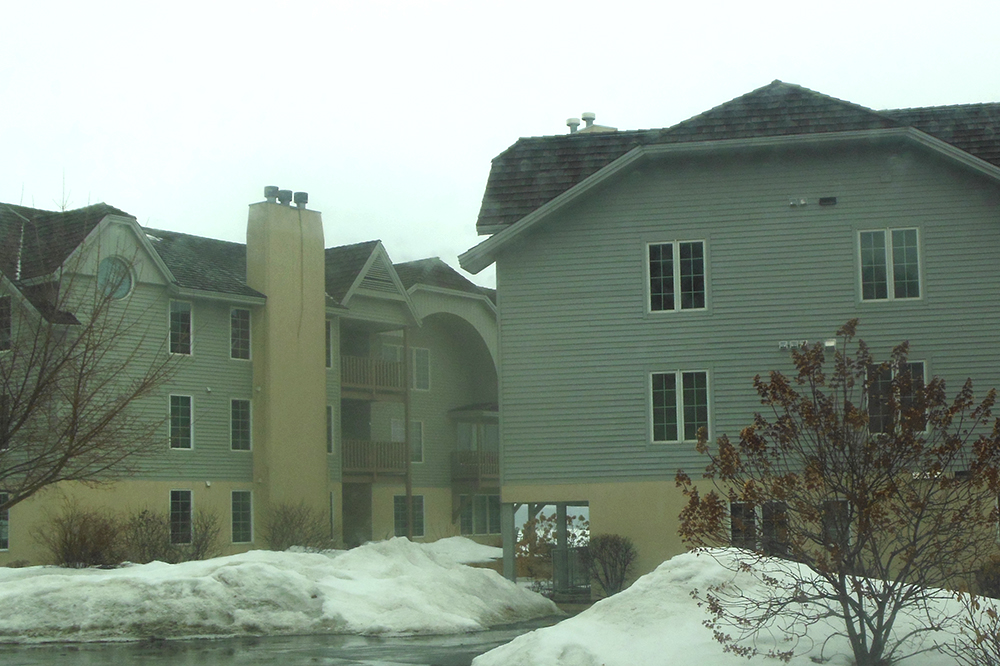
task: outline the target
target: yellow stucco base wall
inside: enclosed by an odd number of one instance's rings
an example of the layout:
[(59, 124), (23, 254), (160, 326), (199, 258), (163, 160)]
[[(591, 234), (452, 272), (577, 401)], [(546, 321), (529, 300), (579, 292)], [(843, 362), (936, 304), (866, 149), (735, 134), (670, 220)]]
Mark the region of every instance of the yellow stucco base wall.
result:
[(500, 500), (505, 503), (533, 503), (586, 502), (589, 506), (591, 534), (619, 534), (630, 538), (638, 550), (636, 576), (650, 572), (666, 559), (686, 551), (677, 533), (679, 515), (684, 504), (684, 497), (671, 481), (655, 481), (545, 485), (503, 486)]
[(114, 511), (119, 514), (129, 514), (145, 509), (169, 513), (170, 490), (191, 490), (194, 513), (204, 509), (216, 515), (220, 526), (219, 543), (222, 555), (263, 547), (254, 525), (254, 542), (247, 544), (232, 544), (231, 495), (232, 490), (252, 490), (252, 483), (202, 482), (121, 481), (92, 487), (77, 483), (66, 483), (50, 488), (11, 508), (9, 515), (9, 549), (0, 552), (0, 566), (26, 561), (32, 565), (51, 563), (51, 557), (36, 540), (35, 533), (46, 526), (52, 517), (73, 506), (89, 509)]

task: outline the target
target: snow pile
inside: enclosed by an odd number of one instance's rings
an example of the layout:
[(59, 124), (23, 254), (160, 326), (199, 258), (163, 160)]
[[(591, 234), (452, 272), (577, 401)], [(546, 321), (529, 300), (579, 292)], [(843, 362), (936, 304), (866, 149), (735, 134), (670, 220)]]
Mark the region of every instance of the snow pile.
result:
[[(0, 570), (0, 641), (78, 641), (274, 634), (338, 633), (396, 635), (462, 633), (560, 612), (549, 600), (516, 587), (494, 571), (464, 566), (428, 547), (399, 538), (344, 551), (309, 553), (254, 551), (239, 555), (171, 565), (158, 562), (110, 570), (39, 567)], [(451, 551), (473, 551), (473, 546), (452, 544)]]
[(502, 558), (503, 554), (502, 548), (484, 545), (463, 537), (448, 537), (424, 545), (426, 550), (436, 555), (450, 559), (462, 564), (487, 563)]
[[(733, 581), (747, 598), (762, 597), (760, 584), (748, 574), (734, 574), (708, 554), (688, 553), (672, 558), (619, 594), (601, 601), (582, 613), (561, 623), (526, 634), (475, 659), (472, 666), (633, 666), (640, 664), (696, 663), (700, 666), (734, 666), (747, 664), (747, 659), (726, 653), (702, 622), (709, 616), (690, 595), (695, 588), (703, 593), (710, 586)], [(832, 666), (848, 666), (854, 662), (847, 639), (834, 635), (824, 647), (823, 642), (838, 630), (835, 621), (814, 624), (809, 631), (808, 643), (800, 642), (798, 649), (806, 653), (791, 660), (792, 666), (811, 666), (817, 662)], [(942, 655), (933, 651), (906, 659), (907, 666), (941, 666)], [(757, 646), (764, 653), (770, 648), (789, 649), (778, 637), (759, 636)], [(905, 633), (912, 620), (901, 618), (897, 623), (897, 633)], [(940, 642), (951, 642), (955, 635), (942, 632), (934, 637)], [(954, 613), (957, 609), (952, 602), (942, 602), (942, 612)], [(725, 552), (716, 552), (723, 559)]]

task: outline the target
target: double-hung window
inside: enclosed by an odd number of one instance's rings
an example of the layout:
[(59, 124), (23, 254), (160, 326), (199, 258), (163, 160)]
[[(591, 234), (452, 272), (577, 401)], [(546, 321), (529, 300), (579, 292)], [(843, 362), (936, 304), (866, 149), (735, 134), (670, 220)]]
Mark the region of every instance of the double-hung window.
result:
[(705, 246), (703, 241), (679, 241), (664, 243), (650, 243), (648, 247), (649, 308), (652, 312), (702, 309), (706, 308), (706, 279)]
[(462, 507), (460, 518), (460, 527), (462, 535), (473, 535), (500, 534), (500, 522), (501, 508), (500, 496), (496, 494), (489, 495), (461, 495), (460, 499)]
[(822, 503), (821, 519), (822, 535), (823, 542), (829, 547), (835, 547), (843, 551), (847, 549), (850, 544), (851, 530), (851, 515), (850, 506), (846, 500), (829, 500)]
[(696, 441), (699, 428), (708, 428), (709, 411), (708, 394), (708, 377), (705, 371), (687, 372), (651, 373), (652, 435), (653, 442)]
[[(401, 536), (407, 536), (407, 507), (406, 496), (395, 495), (394, 498), (394, 535), (398, 537)], [(413, 528), (412, 532), (414, 537), (420, 537), (424, 536), (424, 507), (422, 495), (412, 495), (413, 517)]]
[(0, 351), (11, 349), (12, 339), (12, 302), (10, 296), (2, 296), (0, 299)]
[(921, 297), (918, 234), (916, 227), (907, 229), (888, 229), (860, 231), (860, 259), (862, 300), (882, 300), (913, 299)]
[[(925, 367), (923, 361), (914, 361), (899, 364), (893, 367), (878, 367), (869, 370), (869, 382), (867, 394), (867, 405), (869, 420), (869, 433), (890, 433), (898, 421), (916, 416), (912, 413), (925, 384)], [(926, 418), (922, 417), (914, 430), (923, 430), (926, 424)]]
[(334, 416), (333, 405), (326, 405), (326, 450), (328, 454), (332, 454), (334, 451)]
[(789, 550), (788, 517), (786, 503), (778, 501), (766, 501), (756, 507), (750, 503), (734, 502), (730, 503), (730, 542), (733, 547), (749, 550), (761, 550), (765, 555), (777, 557), (787, 557)]
[(170, 449), (191, 449), (193, 444), (192, 421), (192, 396), (176, 395), (169, 395), (169, 433)]
[[(0, 511), (0, 550), (5, 550), (9, 549), (9, 509), (4, 509)], [(0, 505), (8, 501), (8, 493), (0, 493)]]
[(253, 541), (252, 518), (252, 495), (250, 490), (234, 490), (231, 495), (232, 543), (249, 543)]
[(325, 367), (330, 370), (333, 366), (333, 324), (331, 320), (327, 319), (325, 322)]
[(250, 353), (250, 337), (251, 333), (250, 328), (250, 310), (235, 308), (231, 310), (231, 358), (235, 359), (248, 360), (251, 358)]
[(231, 449), (235, 451), (251, 451), (251, 434), (252, 430), (251, 409), (251, 404), (250, 400), (238, 399), (231, 399)]
[(192, 351), (192, 312), (191, 303), (183, 301), (175, 301), (171, 300), (169, 304), (169, 353), (190, 355)]
[(172, 544), (189, 544), (192, 540), (192, 492), (188, 490), (170, 490), (170, 509), (169, 513), (170, 527), (170, 538)]

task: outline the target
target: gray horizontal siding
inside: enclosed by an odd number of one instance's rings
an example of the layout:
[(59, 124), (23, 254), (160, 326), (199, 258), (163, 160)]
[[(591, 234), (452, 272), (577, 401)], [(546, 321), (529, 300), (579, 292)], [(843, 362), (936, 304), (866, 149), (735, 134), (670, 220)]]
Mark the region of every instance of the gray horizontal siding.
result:
[[(778, 340), (829, 338), (848, 318), (861, 318), (860, 335), (881, 355), (903, 340), (910, 340), (914, 359), (927, 360), (929, 372), (945, 377), (954, 391), (971, 374), (981, 392), (1000, 383), (1000, 352), (994, 351), (1000, 317), (995, 304), (1000, 275), (995, 249), (1000, 246), (1000, 198), (995, 184), (966, 174), (925, 153), (901, 152), (894, 155), (842, 151), (822, 155), (777, 153), (740, 160), (690, 160), (668, 166), (646, 165), (547, 221), (497, 262), (501, 326), (504, 483), (567, 482), (607, 478), (650, 478), (670, 476), (679, 468), (700, 469), (705, 465), (688, 444), (649, 444), (649, 372), (705, 369), (710, 375), (712, 435), (737, 436), (759, 406), (751, 384), (755, 374), (792, 368), (787, 352), (778, 352)], [(923, 298), (912, 302), (859, 303), (856, 249), (858, 229), (917, 227), (921, 234)], [(709, 266), (709, 307), (705, 312), (646, 313), (645, 243), (705, 239)], [(818, 207), (820, 196), (837, 196), (837, 206)], [(806, 207), (789, 207), (791, 197), (809, 199)]]

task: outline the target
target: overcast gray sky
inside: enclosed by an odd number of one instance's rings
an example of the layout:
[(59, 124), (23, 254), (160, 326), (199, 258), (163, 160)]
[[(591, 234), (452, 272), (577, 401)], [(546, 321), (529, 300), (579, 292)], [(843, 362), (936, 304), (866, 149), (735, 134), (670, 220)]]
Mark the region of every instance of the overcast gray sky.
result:
[[(600, 123), (624, 129), (666, 127), (778, 79), (876, 109), (1000, 101), (1000, 0), (955, 0), (948, 2), (821, 1), (605, 2), (403, 0), (135, 2), (23, 0), (4, 4), (0, 45), (0, 201), (43, 208), (76, 207), (103, 201), (135, 215), (141, 224), (243, 242), (248, 203), (261, 200), (265, 184), (310, 192), (310, 207), (323, 213), (327, 246), (381, 238), (395, 262), (437, 255), (457, 268), (456, 255), (476, 244), (475, 222), (492, 158), (522, 136), (565, 133), (565, 119), (592, 110)], [(473, 279), (492, 286), (492, 268)]]

